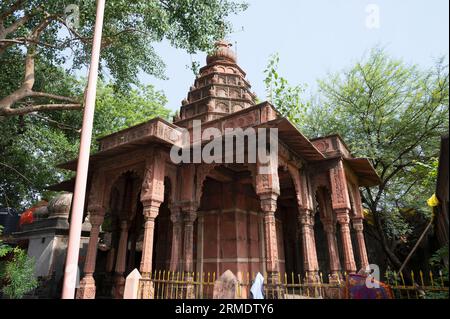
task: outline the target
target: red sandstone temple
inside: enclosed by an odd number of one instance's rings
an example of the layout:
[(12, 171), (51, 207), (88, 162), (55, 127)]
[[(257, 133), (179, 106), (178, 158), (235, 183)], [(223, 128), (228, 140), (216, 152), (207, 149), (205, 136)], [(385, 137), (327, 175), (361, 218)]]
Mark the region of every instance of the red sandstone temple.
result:
[[(279, 273), (305, 274), (315, 279), (320, 271), (336, 279), (341, 272), (353, 273), (369, 264), (363, 230), (363, 212), (359, 188), (378, 185), (379, 178), (367, 158), (354, 158), (342, 138), (338, 135), (309, 140), (290, 122), (278, 114), (274, 106), (267, 102), (257, 103), (245, 73), (238, 65), (235, 54), (226, 42), (219, 42), (215, 53), (207, 57), (207, 65), (201, 69), (173, 123), (158, 118), (100, 139), (100, 150), (90, 157), (88, 194), (86, 205), (86, 219), (92, 226), (82, 279), (77, 294), (77, 298), (95, 298), (114, 290), (113, 296), (118, 297), (123, 293), (124, 278), (133, 268), (138, 268), (143, 277), (150, 275), (154, 269), (190, 273), (214, 272), (220, 275), (229, 269), (240, 279), (247, 273), (266, 272), (270, 280), (277, 280)], [(272, 174), (259, 174), (258, 163), (188, 163), (174, 164), (169, 157), (172, 146), (181, 144), (180, 127), (192, 131), (193, 120), (200, 120), (202, 130), (213, 127), (224, 132), (226, 128), (277, 128), (279, 141), (277, 167), (272, 167)], [(66, 169), (76, 170), (76, 160), (59, 166)]]

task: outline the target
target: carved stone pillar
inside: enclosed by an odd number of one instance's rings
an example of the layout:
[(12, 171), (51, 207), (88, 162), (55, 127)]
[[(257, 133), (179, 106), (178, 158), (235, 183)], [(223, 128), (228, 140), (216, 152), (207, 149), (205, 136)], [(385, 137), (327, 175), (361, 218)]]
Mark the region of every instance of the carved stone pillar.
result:
[(266, 281), (270, 284), (275, 284), (275, 285), (279, 283), (279, 259), (276, 227), (275, 214), (277, 207), (277, 203), (278, 193), (270, 193), (261, 195), (260, 194), (260, 198), (263, 215), (264, 225), (264, 235), (266, 263), (266, 269), (268, 277)]
[(366, 248), (363, 230), (363, 219), (361, 218), (356, 218), (352, 220), (354, 229), (355, 229), (358, 246), (358, 251), (361, 264), (360, 267), (365, 270), (369, 263)]
[[(155, 220), (158, 215), (161, 202), (157, 201), (144, 202), (143, 212), (144, 218), (144, 235), (142, 253), (140, 268), (140, 271), (143, 278), (147, 279), (151, 278), (154, 235)], [(146, 298), (153, 299), (154, 295), (154, 289), (153, 282), (146, 282), (143, 286), (140, 294)]]
[(182, 231), (183, 221), (180, 209), (179, 207), (171, 207), (171, 213), (170, 217), (172, 222), (172, 239), (171, 254), (170, 267), (170, 271), (174, 272), (180, 270), (180, 263), (182, 252)]
[(160, 202), (146, 202), (143, 209), (144, 221), (144, 235), (141, 261), (140, 268), (141, 273), (143, 278), (148, 278), (151, 276), (152, 268), (152, 260), (153, 250), (154, 234), (155, 220), (159, 212)]
[(344, 268), (347, 273), (356, 273), (356, 266), (352, 244), (349, 224), (350, 224), (349, 209), (341, 209), (339, 210), (335, 210), (336, 217), (338, 222), (340, 226), (341, 232), (342, 246), (344, 258)]
[(77, 299), (95, 299), (96, 290), (95, 281), (93, 275), (95, 270), (97, 251), (99, 235), (100, 227), (102, 225), (104, 218), (104, 210), (99, 209), (97, 210), (90, 210), (89, 219), (92, 227), (91, 228), (90, 235), (86, 257), (84, 268), (84, 276), (80, 283), (80, 287), (77, 291), (76, 296)]
[(308, 281), (316, 282), (318, 279), (318, 266), (317, 255), (315, 246), (314, 233), (314, 218), (313, 211), (309, 209), (301, 208), (299, 210), (299, 214), (300, 232), (302, 237), (303, 251), (303, 256), (304, 270), (306, 274)]
[(193, 252), (194, 242), (193, 244), (194, 236), (194, 223), (197, 218), (197, 213), (195, 208), (190, 207), (185, 211), (183, 211), (184, 227), (184, 263), (185, 279), (187, 283), (186, 290), (186, 298), (189, 299), (194, 298), (194, 288), (193, 284), (188, 284), (193, 281), (194, 262), (193, 257)]
[(123, 294), (125, 282), (124, 274), (126, 266), (126, 261), (128, 238), (128, 223), (126, 220), (122, 220), (120, 224), (120, 228), (121, 230), (118, 248), (116, 263), (115, 269), (114, 288), (114, 294), (113, 294), (116, 299), (123, 299)]
[(339, 254), (336, 235), (336, 225), (335, 221), (331, 220), (323, 220), (322, 222), (324, 227), (324, 231), (326, 235), (328, 251), (329, 253), (329, 257), (331, 277), (330, 279), (333, 281), (339, 281), (340, 277), (341, 266), (339, 258)]

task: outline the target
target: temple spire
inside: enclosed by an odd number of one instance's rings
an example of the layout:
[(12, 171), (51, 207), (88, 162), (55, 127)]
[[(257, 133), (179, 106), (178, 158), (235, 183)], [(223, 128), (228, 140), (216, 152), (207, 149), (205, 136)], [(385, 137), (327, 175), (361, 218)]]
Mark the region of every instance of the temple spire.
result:
[(199, 74), (189, 92), (186, 99), (183, 99), (179, 117), (174, 120), (174, 123), (183, 127), (191, 127), (193, 120), (200, 120), (203, 122), (211, 121), (252, 106), (256, 104), (256, 96), (250, 91), (251, 86), (245, 78), (246, 74), (237, 64), (237, 57), (235, 52), (231, 49), (232, 45), (228, 41), (222, 40), (215, 43), (216, 49), (206, 57), (206, 66), (200, 69)]

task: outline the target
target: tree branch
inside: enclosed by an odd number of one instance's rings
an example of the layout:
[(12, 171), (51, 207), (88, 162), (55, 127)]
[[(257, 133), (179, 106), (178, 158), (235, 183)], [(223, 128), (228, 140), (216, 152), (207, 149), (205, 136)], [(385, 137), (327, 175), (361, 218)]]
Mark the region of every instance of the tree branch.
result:
[(67, 110), (77, 110), (82, 109), (82, 104), (43, 104), (39, 105), (31, 105), (27, 107), (15, 108), (10, 108), (0, 109), (0, 116), (8, 116), (23, 115), (28, 114), (34, 112), (44, 111)]
[(80, 102), (76, 99), (69, 97), (61, 96), (49, 93), (41, 92), (33, 92), (28, 96), (33, 97), (41, 97), (53, 99), (63, 101), (74, 103), (78, 103)]

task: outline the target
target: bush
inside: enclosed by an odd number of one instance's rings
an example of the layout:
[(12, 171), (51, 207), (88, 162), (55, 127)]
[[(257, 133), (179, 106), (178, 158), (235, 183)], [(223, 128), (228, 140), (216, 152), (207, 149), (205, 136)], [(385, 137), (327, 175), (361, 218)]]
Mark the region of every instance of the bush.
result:
[[(0, 283), (0, 290), (6, 297), (14, 299), (19, 299), (37, 287), (37, 281), (34, 275), (34, 266), (35, 264), (34, 259), (28, 257), (26, 252), (22, 249), (18, 248), (13, 248), (4, 244), (0, 239), (0, 257), (4, 257), (4, 261), (0, 261)], [(0, 227), (0, 237), (3, 230)]]

